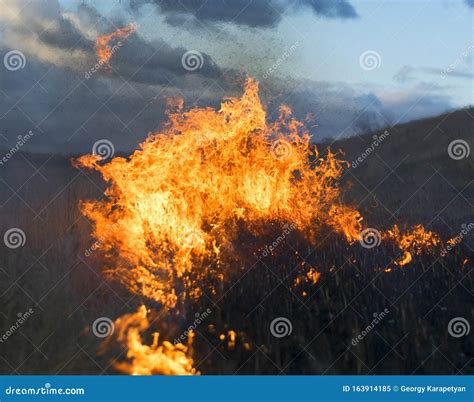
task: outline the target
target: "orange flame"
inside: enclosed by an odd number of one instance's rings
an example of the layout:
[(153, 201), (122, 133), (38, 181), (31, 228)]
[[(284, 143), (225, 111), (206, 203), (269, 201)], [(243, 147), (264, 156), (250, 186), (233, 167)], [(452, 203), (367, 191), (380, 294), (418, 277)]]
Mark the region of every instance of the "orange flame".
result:
[[(219, 110), (198, 107), (185, 112), (180, 101), (174, 111), (168, 111), (169, 121), (161, 131), (149, 135), (145, 142), (129, 158), (117, 157), (105, 164), (100, 155), (85, 155), (75, 161), (76, 166), (97, 170), (109, 184), (105, 200), (81, 202), (82, 213), (94, 223), (93, 236), (101, 240), (109, 266), (104, 272), (126, 286), (131, 292), (158, 302), (166, 308), (175, 308), (180, 300), (201, 295), (201, 280), (210, 276), (221, 281), (225, 280), (227, 268), (232, 260), (232, 244), (236, 239), (242, 226), (257, 236), (267, 223), (290, 224), (314, 244), (329, 230), (352, 244), (359, 239), (363, 219), (356, 208), (342, 203), (339, 182), (346, 163), (329, 150), (325, 156), (320, 156), (317, 149), (310, 144), (310, 136), (303, 123), (293, 118), (288, 107), (281, 107), (278, 121), (269, 123), (258, 94), (258, 83), (249, 77), (242, 98), (225, 98)], [(143, 306), (136, 314), (119, 319), (116, 326), (129, 328), (119, 335), (128, 348), (131, 362), (117, 367), (120, 371), (137, 374), (170, 373), (193, 374), (192, 363), (183, 348), (164, 342), (161, 347), (143, 345), (137, 329), (145, 327), (146, 310)], [(439, 244), (439, 238), (419, 225), (403, 235), (396, 226), (381, 236), (385, 240), (394, 241), (405, 254), (399, 265), (406, 264), (412, 256)], [(315, 285), (319, 278), (319, 273), (312, 269), (305, 280)], [(231, 333), (231, 345), (236, 340)]]
[[(169, 307), (175, 307), (177, 300), (174, 283), (178, 277), (184, 281), (188, 294), (197, 291), (190, 277), (197, 260), (202, 262), (206, 257), (219, 262), (222, 250), (236, 238), (239, 222), (243, 222), (257, 234), (259, 223), (271, 221), (290, 222), (299, 230), (316, 239), (318, 228), (329, 226), (351, 243), (358, 239), (362, 219), (358, 211), (351, 207), (340, 204), (340, 189), (338, 184), (345, 162), (339, 160), (330, 152), (322, 159), (310, 145), (310, 137), (302, 123), (291, 117), (288, 108), (281, 108), (279, 121), (267, 125), (265, 111), (258, 96), (258, 82), (248, 78), (243, 97), (225, 99), (218, 111), (208, 108), (169, 113), (170, 122), (163, 131), (151, 135), (129, 159), (118, 157), (103, 166), (98, 155), (86, 155), (75, 161), (78, 165), (98, 170), (111, 185), (106, 192), (108, 200), (84, 202), (81, 211), (95, 223), (94, 236), (105, 240), (106, 251), (117, 250), (120, 257), (108, 273), (115, 276), (133, 292), (144, 295)], [(119, 228), (110, 234), (110, 227)]]
[(98, 59), (98, 64), (102, 66), (106, 66), (106, 68), (110, 68), (109, 62), (114, 52), (116, 46), (120, 46), (121, 42), (119, 40), (114, 47), (110, 46), (111, 41), (121, 38), (125, 39), (133, 33), (137, 28), (137, 24), (131, 23), (124, 27), (120, 28), (115, 31), (111, 33), (98, 36), (95, 43), (95, 49)]
[[(193, 360), (186, 355), (188, 348), (184, 345), (180, 344), (174, 345), (167, 341), (159, 345), (159, 333), (153, 333), (153, 343), (149, 346), (143, 343), (140, 333), (148, 329), (150, 325), (147, 316), (146, 308), (142, 304), (136, 313), (128, 314), (120, 318), (115, 321), (116, 340), (127, 348), (126, 360), (121, 362), (115, 362), (114, 367), (117, 371), (128, 374), (137, 375), (192, 375), (199, 374), (193, 367)], [(102, 347), (108, 347), (107, 340)]]
[(427, 231), (422, 225), (417, 225), (409, 231), (402, 234), (397, 225), (395, 225), (383, 235), (386, 238), (395, 241), (400, 249), (403, 253), (403, 255), (400, 259), (396, 261), (397, 265), (403, 266), (411, 262), (413, 258), (413, 254), (419, 255), (441, 245), (441, 241), (438, 234), (431, 231)]

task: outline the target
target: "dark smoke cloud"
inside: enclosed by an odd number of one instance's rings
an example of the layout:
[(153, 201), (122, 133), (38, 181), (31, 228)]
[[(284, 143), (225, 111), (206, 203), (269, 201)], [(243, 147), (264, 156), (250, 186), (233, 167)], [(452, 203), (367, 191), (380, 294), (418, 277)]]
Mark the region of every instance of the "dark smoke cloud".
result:
[(224, 22), (253, 27), (267, 28), (276, 26), (281, 20), (284, 14), (299, 8), (308, 8), (318, 15), (329, 18), (356, 18), (357, 14), (353, 6), (346, 0), (215, 0), (211, 1), (205, 0), (134, 0), (131, 4), (136, 10), (141, 4), (152, 3), (159, 5), (161, 11), (167, 15), (167, 22), (173, 25), (182, 24), (184, 16), (192, 16), (203, 23), (213, 23)]
[[(105, 139), (111, 140), (117, 150), (130, 151), (146, 138), (148, 132), (157, 130), (166, 118), (165, 111), (168, 98), (183, 97), (186, 107), (201, 106), (218, 106), (223, 96), (240, 96), (245, 73), (226, 69), (216, 64), (210, 55), (201, 52), (202, 66), (192, 72), (183, 68), (182, 58), (188, 49), (173, 46), (161, 40), (145, 41), (140, 35), (134, 34), (127, 38), (111, 59), (111, 69), (96, 68), (97, 59), (93, 48), (96, 34), (113, 31), (116, 26), (124, 26), (128, 21), (105, 19), (92, 6), (81, 5), (75, 13), (64, 14), (56, 0), (37, 0), (21, 13), (23, 0), (3, 0), (9, 11), (17, 12), (18, 19), (10, 19), (0, 10), (0, 19), (3, 29), (0, 45), (0, 59), (10, 50), (20, 50), (26, 57), (26, 67), (17, 71), (2, 70), (0, 76), (0, 148), (8, 148), (15, 144), (19, 135), (23, 135), (30, 130), (37, 134), (22, 149), (45, 152), (78, 153), (90, 152), (95, 141)], [(315, 118), (314, 138), (349, 136), (355, 133), (378, 128), (390, 121), (389, 107), (401, 111), (419, 97), (419, 89), (393, 103), (382, 100), (368, 88), (358, 89), (339, 83), (304, 81), (276, 76), (267, 79), (258, 76), (270, 118), (274, 117), (281, 103), (288, 104), (301, 120), (310, 112)], [(434, 91), (429, 102), (421, 102), (410, 117), (425, 116), (449, 106), (449, 99), (436, 96)], [(319, 6), (319, 14), (324, 13), (324, 2), (292, 2), (293, 7)], [(344, 2), (330, 2), (339, 5), (341, 14)], [(264, 2), (252, 7), (264, 7)]]
[(344, 0), (299, 0), (298, 2), (300, 6), (306, 6), (311, 8), (315, 13), (323, 16), (329, 18), (355, 18), (358, 16), (356, 11), (352, 5), (348, 1)]

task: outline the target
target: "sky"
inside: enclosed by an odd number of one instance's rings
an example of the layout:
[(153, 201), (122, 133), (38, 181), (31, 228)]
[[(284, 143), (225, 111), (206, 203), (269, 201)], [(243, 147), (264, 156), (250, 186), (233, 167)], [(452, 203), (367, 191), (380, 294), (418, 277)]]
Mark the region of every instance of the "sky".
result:
[[(470, 0), (257, 0), (105, 0), (101, 1), (73, 0), (0, 0), (0, 106), (0, 147), (12, 147), (18, 140), (18, 136), (33, 131), (24, 149), (38, 152), (79, 153), (90, 151), (96, 141), (108, 138), (118, 150), (131, 151), (166, 120), (165, 110), (169, 99), (182, 96), (187, 106), (218, 106), (223, 96), (239, 96), (246, 74), (258, 78), (269, 118), (274, 117), (281, 103), (288, 104), (299, 119), (311, 114), (315, 123), (310, 127), (315, 141), (340, 138), (473, 105), (474, 1)], [(111, 58), (110, 68), (95, 68), (97, 61), (93, 44), (98, 35), (111, 32), (129, 23), (137, 23), (137, 31), (125, 40)], [(198, 54), (202, 61), (196, 69), (185, 68), (182, 57), (188, 52)], [(19, 66), (8, 64), (12, 53), (20, 56)]]

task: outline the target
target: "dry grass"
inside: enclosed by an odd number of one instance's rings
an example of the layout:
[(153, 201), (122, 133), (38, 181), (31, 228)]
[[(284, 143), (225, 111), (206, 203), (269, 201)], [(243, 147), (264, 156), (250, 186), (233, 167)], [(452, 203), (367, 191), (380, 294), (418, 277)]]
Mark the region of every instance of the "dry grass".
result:
[[(295, 232), (279, 247), (275, 255), (257, 260), (258, 249), (274, 239), (246, 239), (237, 245), (245, 259), (239, 267), (229, 267), (229, 281), (219, 287), (216, 296), (207, 291), (198, 302), (186, 306), (182, 315), (164, 319), (157, 313), (157, 328), (171, 339), (181, 334), (194, 319), (194, 314), (210, 308), (213, 312), (197, 330), (193, 353), (199, 370), (205, 374), (364, 374), (472, 374), (474, 370), (472, 337), (454, 338), (448, 335), (447, 326), (451, 318), (461, 316), (472, 322), (473, 313), (472, 302), (472, 234), (443, 259), (436, 255), (420, 257), (403, 269), (394, 267), (395, 251), (384, 247), (368, 250), (356, 245), (349, 247), (339, 239), (330, 236), (315, 249), (310, 248)], [(12, 227), (21, 227), (27, 235), (26, 246), (13, 250), (3, 246), (0, 256), (1, 335), (15, 322), (18, 313), (33, 308), (34, 314), (0, 346), (0, 372), (5, 373), (32, 374), (92, 374), (110, 372), (108, 356), (96, 356), (100, 341), (90, 331), (91, 323), (101, 315), (114, 318), (131, 311), (142, 302), (119, 287), (104, 281), (100, 272), (100, 255), (85, 257), (84, 252), (91, 244), (89, 223), (78, 213), (77, 200), (101, 196), (103, 184), (97, 176), (83, 174), (72, 168), (66, 158), (27, 154), (15, 156), (0, 172), (2, 216), (0, 227), (1, 233)], [(446, 155), (447, 144), (454, 138), (472, 138), (473, 109), (397, 127), (383, 143), (356, 169), (349, 170), (344, 179), (352, 187), (346, 198), (360, 206), (370, 226), (382, 229), (394, 223), (422, 223), (440, 232), (444, 238), (458, 234), (461, 223), (474, 222), (473, 156), (457, 163)], [(372, 141), (372, 136), (341, 141), (331, 148), (345, 148), (347, 160), (355, 160)], [(292, 336), (276, 339), (269, 332), (270, 321), (281, 316), (289, 318), (293, 326)], [(322, 273), (317, 285), (293, 286), (295, 277), (311, 265)], [(390, 312), (356, 347), (350, 341), (371, 323), (374, 314), (387, 308)], [(236, 346), (232, 351), (218, 336), (230, 328), (238, 332)], [(395, 268), (390, 272), (382, 272), (388, 266)]]

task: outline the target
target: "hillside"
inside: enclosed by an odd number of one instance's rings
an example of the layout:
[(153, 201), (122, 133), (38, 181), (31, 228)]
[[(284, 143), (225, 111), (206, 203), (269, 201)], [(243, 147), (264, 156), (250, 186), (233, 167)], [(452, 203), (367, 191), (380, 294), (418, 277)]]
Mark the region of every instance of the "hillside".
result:
[(330, 145), (333, 150), (343, 150), (346, 159), (352, 166), (346, 173), (344, 181), (352, 186), (348, 197), (371, 215), (378, 222), (388, 225), (400, 221), (421, 222), (427, 225), (434, 225), (438, 230), (458, 232), (462, 223), (467, 224), (474, 221), (474, 156), (472, 150), (469, 157), (458, 160), (452, 159), (448, 153), (449, 144), (456, 139), (463, 139), (469, 144), (471, 151), (474, 147), (474, 108), (461, 110), (431, 118), (395, 126), (382, 131), (337, 141)]
[[(472, 374), (472, 343), (467, 336), (457, 343), (446, 332), (447, 323), (454, 316), (469, 317), (472, 301), (471, 280), (472, 232), (444, 259), (437, 255), (417, 258), (411, 266), (383, 271), (390, 258), (390, 249), (365, 250), (358, 242), (351, 246), (330, 239), (316, 252), (308, 250), (295, 233), (288, 237), (292, 247), (281, 247), (276, 255), (254, 269), (250, 262), (255, 254), (243, 244), (236, 244), (249, 274), (240, 282), (240, 272), (222, 288), (224, 296), (215, 303), (205, 295), (189, 311), (205, 311), (210, 306), (214, 312), (205, 326), (199, 328), (196, 341), (196, 359), (203, 374), (280, 374), (280, 369), (268, 360), (268, 355), (287, 374), (402, 374), (458, 374), (459, 370)], [(12, 336), (2, 354), (1, 373), (41, 374), (74, 374), (111, 373), (110, 362), (104, 357), (96, 356), (101, 340), (91, 333), (91, 324), (99, 317), (118, 317), (129, 312), (142, 302), (121, 287), (104, 279), (100, 252), (91, 255), (91, 223), (78, 212), (79, 200), (103, 197), (104, 184), (98, 175), (84, 173), (72, 167), (69, 157), (16, 153), (0, 170), (1, 235), (11, 228), (21, 228), (26, 237), (22, 248), (3, 248), (0, 257), (0, 301), (3, 306), (0, 333), (7, 333), (18, 313), (34, 309), (34, 315)], [(346, 171), (343, 180), (348, 187), (344, 197), (359, 206), (370, 227), (383, 230), (395, 223), (400, 225), (420, 223), (439, 232), (444, 239), (457, 235), (463, 225), (474, 221), (474, 170), (473, 153), (466, 159), (452, 160), (446, 152), (451, 141), (461, 138), (474, 148), (474, 108), (394, 127), (363, 160)], [(347, 161), (357, 161), (380, 132), (330, 143), (332, 150), (344, 149)], [(276, 344), (267, 331), (269, 318), (281, 315), (291, 317), (294, 324), (294, 337)], [(377, 332), (350, 350), (344, 348), (373, 318), (373, 314), (388, 307), (393, 315), (377, 328)], [(316, 284), (301, 283), (297, 288), (288, 271), (300, 266), (300, 254), (305, 256), (304, 266), (315, 266), (322, 276)], [(234, 328), (241, 330), (255, 349), (238, 347), (230, 352), (217, 335)], [(159, 324), (173, 337), (189, 325), (189, 317), (180, 316), (175, 322)], [(442, 353), (433, 355), (432, 344), (436, 345)], [(295, 254), (293, 247), (300, 247), (304, 253)], [(218, 329), (206, 330), (208, 322)], [(303, 352), (298, 345), (309, 345)], [(452, 364), (443, 359), (448, 354)]]

